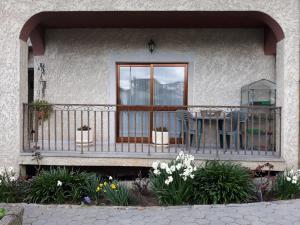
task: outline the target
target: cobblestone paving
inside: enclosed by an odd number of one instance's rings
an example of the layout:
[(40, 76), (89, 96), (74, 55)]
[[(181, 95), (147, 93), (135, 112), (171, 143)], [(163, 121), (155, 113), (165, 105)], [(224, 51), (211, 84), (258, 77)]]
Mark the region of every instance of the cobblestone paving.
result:
[(150, 207), (146, 208), (140, 207), (98, 207), (94, 206), (93, 207), (61, 205), (57, 206), (53, 205), (25, 205), (24, 225), (50, 225), (54, 224), (61, 225), (79, 225), (83, 224), (94, 225), (117, 225), (121, 224), (126, 225), (196, 225), (272, 225), (300, 225), (300, 200), (293, 200), (291, 201), (282, 201), (270, 203), (255, 203), (239, 205), (235, 204), (225, 206), (221, 205), (215, 206), (193, 206), (171, 207)]

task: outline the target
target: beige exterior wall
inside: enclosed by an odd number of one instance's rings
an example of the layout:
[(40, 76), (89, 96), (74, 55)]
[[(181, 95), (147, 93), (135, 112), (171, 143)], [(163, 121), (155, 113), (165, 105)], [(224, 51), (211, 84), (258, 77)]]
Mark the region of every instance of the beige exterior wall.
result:
[[(26, 47), (24, 43), (19, 40), (19, 34), (22, 27), (27, 20), (33, 15), (42, 11), (79, 11), (83, 10), (87, 11), (144, 10), (167, 10), (179, 10), (188, 11), (193, 10), (216, 11), (220, 10), (229, 11), (245, 11), (249, 10), (260, 11), (268, 14), (276, 20), (282, 27), (285, 34), (285, 38), (278, 46), (276, 69), (276, 80), (279, 76), (281, 80), (280, 92), (283, 110), (282, 137), (282, 149), (283, 157), (289, 166), (298, 166), (299, 107), (299, 6), (299, 0), (293, 0), (286, 1), (278, 0), (244, 0), (238, 2), (234, 0), (196, 0), (186, 1), (182, 0), (172, 1), (147, 1), (132, 0), (116, 1), (73, 0), (59, 1), (48, 0), (36, 1), (5, 0), (0, 2), (0, 16), (1, 20), (0, 29), (0, 47), (1, 51), (0, 58), (0, 126), (1, 130), (0, 135), (0, 165), (13, 166), (17, 167), (22, 159), (19, 153), (21, 148), (21, 119), (20, 115), (21, 109), (21, 105), (26, 89), (23, 82), (26, 65), (22, 60), (26, 56)], [(199, 84), (204, 82), (199, 79)], [(199, 64), (199, 72), (202, 67)]]
[[(241, 87), (259, 79), (268, 79), (276, 82), (275, 69), (275, 56), (266, 56), (263, 49), (264, 44), (263, 29), (71, 29), (49, 29), (46, 33), (46, 53), (42, 56), (34, 57), (35, 67), (35, 95), (37, 99), (40, 91), (39, 81), (40, 77), (39, 64), (44, 62), (46, 74), (44, 78), (47, 82), (45, 93), (45, 98), (49, 103), (68, 104), (116, 104), (116, 62), (129, 62), (136, 63), (141, 62), (188, 63), (188, 105), (207, 105), (218, 106), (223, 105), (240, 106)], [(115, 128), (114, 115), (110, 114), (110, 141), (115, 140)], [(148, 49), (147, 43), (151, 37), (156, 43), (155, 51), (151, 54)], [(65, 113), (64, 118), (64, 134), (68, 133), (67, 117)], [(70, 116), (71, 130), (73, 130), (74, 121), (73, 112)], [(107, 131), (107, 115), (104, 113), (104, 130)], [(83, 124), (87, 124), (87, 113), (83, 113)], [(44, 124), (45, 135), (47, 140), (48, 122)], [(59, 142), (61, 135), (61, 129), (56, 129)], [(61, 117), (59, 111), (56, 120), (60, 125)], [(77, 117), (77, 128), (80, 124), (80, 113)], [(74, 132), (70, 132), (70, 140), (74, 140)], [(89, 124), (94, 124), (93, 115), (91, 115)], [(50, 133), (54, 135), (54, 128), (52, 124)], [(104, 141), (107, 141), (107, 132), (104, 132)], [(54, 113), (49, 120), (54, 121)], [(41, 138), (41, 126), (38, 133)], [(101, 132), (98, 125), (97, 134)]]
[[(38, 96), (38, 86), (39, 72), (36, 67), (41, 63), (45, 63), (47, 87), (45, 99), (52, 103), (111, 104), (116, 104), (116, 62), (168, 62), (172, 63), (183, 62), (188, 63), (188, 103), (192, 105), (240, 105), (241, 87), (254, 81), (265, 78), (276, 82), (275, 73), (275, 57), (264, 55), (264, 42), (263, 29), (150, 29), (77, 29), (55, 30), (49, 29), (46, 33), (46, 51), (44, 56), (35, 57), (36, 96)], [(151, 37), (156, 43), (155, 51), (151, 54), (148, 49), (147, 44)]]

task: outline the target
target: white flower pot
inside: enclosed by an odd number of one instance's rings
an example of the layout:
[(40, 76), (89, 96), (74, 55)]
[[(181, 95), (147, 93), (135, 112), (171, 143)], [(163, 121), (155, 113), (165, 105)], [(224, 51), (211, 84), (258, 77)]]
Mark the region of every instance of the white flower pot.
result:
[(82, 131), (80, 130), (76, 130), (76, 144), (79, 145), (89, 145), (93, 144), (93, 137), (94, 135), (92, 130), (89, 130), (89, 132), (86, 130)]
[(152, 131), (152, 143), (158, 145), (168, 145), (169, 137), (169, 136), (168, 132)]

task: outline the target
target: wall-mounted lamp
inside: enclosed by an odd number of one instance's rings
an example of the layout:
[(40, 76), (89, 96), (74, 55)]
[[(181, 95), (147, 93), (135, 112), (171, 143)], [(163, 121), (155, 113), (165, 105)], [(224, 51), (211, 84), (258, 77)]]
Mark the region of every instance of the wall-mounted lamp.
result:
[(151, 39), (148, 43), (148, 47), (151, 54), (153, 53), (155, 46), (155, 42)]

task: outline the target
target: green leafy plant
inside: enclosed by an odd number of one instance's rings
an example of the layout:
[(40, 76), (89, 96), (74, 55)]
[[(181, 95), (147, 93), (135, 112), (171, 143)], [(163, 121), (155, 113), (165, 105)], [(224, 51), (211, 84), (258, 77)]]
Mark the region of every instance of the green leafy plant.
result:
[(13, 168), (9, 167), (8, 169), (2, 168), (0, 170), (0, 202), (10, 203), (14, 203), (23, 201), (24, 192), (23, 192), (25, 184), (25, 182), (20, 179), (17, 179), (16, 174)]
[(92, 129), (86, 125), (83, 126), (76, 129), (79, 131), (87, 131)]
[(47, 171), (45, 170), (41, 171), (39, 175), (33, 179), (29, 185), (26, 190), (26, 197), (25, 201), (32, 203), (59, 203), (59, 204), (68, 202), (75, 203), (79, 203), (84, 196), (90, 195), (88, 188), (91, 181), (95, 175), (90, 173), (68, 170), (65, 168), (59, 168), (55, 169), (51, 168), (51, 169)]
[(194, 162), (194, 157), (191, 155), (185, 154), (182, 152), (180, 152), (176, 159), (167, 164), (162, 162), (156, 161), (152, 164), (153, 169), (150, 173), (150, 186), (152, 190), (157, 198), (160, 204), (165, 205), (175, 205), (188, 204), (192, 201), (193, 193), (193, 183), (194, 173), (196, 169)]
[(96, 188), (97, 188), (100, 181), (100, 177), (99, 177), (94, 174), (89, 174), (91, 175), (87, 177), (86, 188), (86, 195), (90, 197), (93, 202), (94, 200), (94, 203), (98, 203), (101, 196), (100, 195), (97, 191), (96, 193)]
[(110, 181), (104, 181), (103, 183), (99, 183), (99, 184), (96, 190), (99, 193), (103, 194), (103, 195), (111, 204), (121, 206), (126, 206), (131, 205), (136, 203), (135, 199), (129, 189), (125, 185), (121, 184), (116, 180), (113, 180), (111, 176), (109, 180)]
[(211, 161), (207, 161), (204, 167), (198, 169), (195, 175), (194, 184), (194, 202), (198, 204), (221, 204), (236, 203), (247, 202), (253, 199), (254, 193), (254, 187), (249, 170), (237, 164), (229, 162)]
[(168, 129), (165, 127), (158, 127), (154, 130), (157, 132), (168, 132)]
[(50, 115), (53, 110), (53, 108), (51, 104), (50, 104), (45, 100), (35, 100), (31, 105), (32, 108), (36, 113), (39, 120), (46, 120), (48, 119)]
[(276, 180), (275, 189), (275, 195), (280, 199), (292, 199), (297, 197), (300, 196), (300, 180), (299, 182), (300, 175), (300, 171), (294, 171), (292, 168), (291, 170), (287, 170), (283, 173), (278, 175)]
[(4, 208), (0, 208), (0, 221), (6, 214), (6, 210)]

